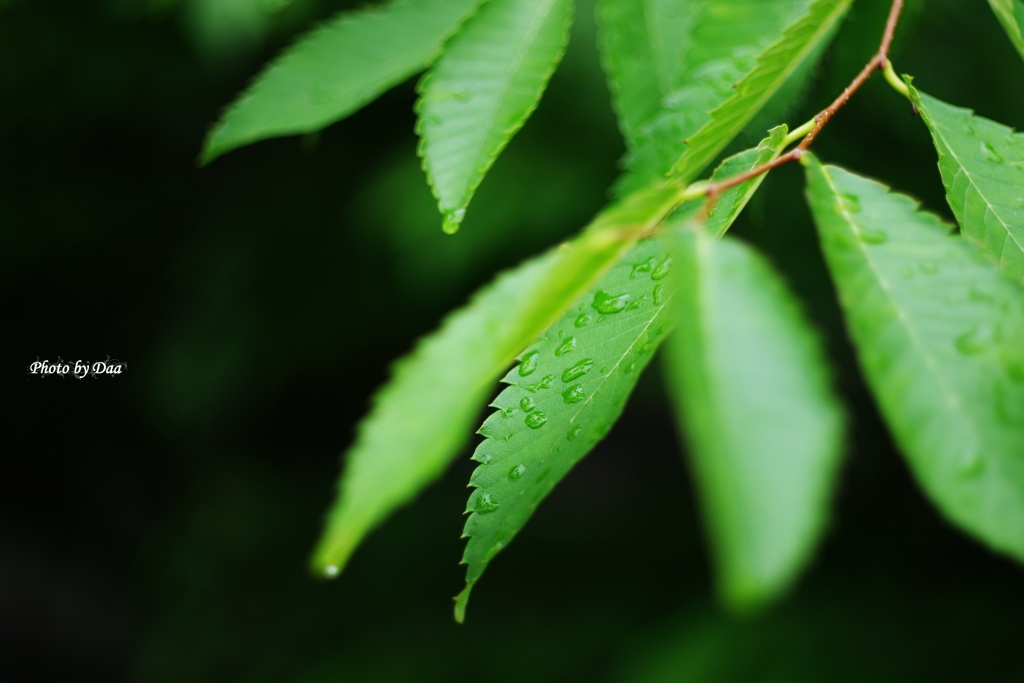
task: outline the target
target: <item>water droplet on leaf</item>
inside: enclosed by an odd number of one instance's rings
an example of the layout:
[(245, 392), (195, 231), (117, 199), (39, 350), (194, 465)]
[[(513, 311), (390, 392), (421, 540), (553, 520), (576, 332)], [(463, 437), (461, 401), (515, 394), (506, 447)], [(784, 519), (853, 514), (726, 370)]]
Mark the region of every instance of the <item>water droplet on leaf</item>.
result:
[(633, 265), (630, 274), (630, 279), (635, 279), (636, 276), (641, 273), (651, 273), (655, 267), (657, 262), (655, 257), (651, 257), (645, 261)]
[(340, 571), (338, 565), (327, 565), (323, 571), (325, 578), (331, 579), (335, 578), (339, 575)]
[(627, 310), (635, 310), (642, 306), (646, 301), (646, 296), (641, 296), (640, 298), (635, 300), (628, 304)]
[(571, 387), (562, 393), (565, 404), (570, 404), (577, 403), (585, 399), (586, 395), (584, 390), (582, 384), (576, 384)]
[(585, 327), (591, 323), (593, 319), (590, 314), (581, 314), (576, 318), (574, 323), (575, 327), (580, 328)]
[(853, 194), (845, 193), (840, 196), (842, 205), (848, 213), (860, 213), (861, 207), (859, 197)]
[(548, 419), (545, 413), (538, 411), (528, 415), (525, 421), (525, 424), (532, 429), (538, 429), (546, 423)]
[(571, 336), (566, 339), (556, 348), (555, 353), (556, 356), (563, 356), (573, 351), (576, 347), (576, 341), (574, 337)]
[(981, 150), (987, 161), (993, 163), (1002, 164), (1004, 161), (1003, 157), (998, 153), (992, 145), (986, 142), (981, 142)]
[(659, 284), (654, 287), (652, 296), (654, 305), (661, 306), (663, 293), (664, 285)]
[(481, 492), (477, 498), (474, 507), (475, 512), (482, 514), (486, 514), (495, 511), (499, 506), (498, 501), (493, 498), (489, 492)]
[(955, 341), (955, 346), (958, 351), (965, 355), (977, 355), (983, 352), (991, 346), (993, 339), (993, 332), (992, 328), (987, 326), (973, 329), (966, 332), (957, 337)]
[(605, 314), (614, 314), (625, 310), (632, 299), (631, 295), (627, 293), (619, 294), (610, 294), (602, 290), (598, 290), (594, 295), (594, 299), (591, 305), (595, 309), (600, 313)]
[(539, 355), (539, 351), (531, 351), (523, 356), (518, 369), (518, 374), (524, 377), (529, 375), (536, 371), (537, 365), (537, 360)]
[(525, 397), (520, 400), (519, 406), (524, 412), (529, 413), (536, 407), (534, 400), (530, 397)]
[(593, 359), (588, 358), (584, 358), (563, 372), (562, 377), (562, 382), (569, 383), (587, 374), (593, 368), (594, 364)]
[(657, 281), (665, 278), (670, 273), (672, 266), (672, 257), (667, 257), (657, 266), (656, 266), (651, 275), (652, 279)]
[(515, 465), (508, 473), (509, 478), (513, 480), (517, 480), (521, 478), (527, 469), (523, 464)]
[(859, 226), (858, 225), (857, 234), (861, 241), (868, 244), (881, 244), (886, 242), (888, 237), (886, 231)]

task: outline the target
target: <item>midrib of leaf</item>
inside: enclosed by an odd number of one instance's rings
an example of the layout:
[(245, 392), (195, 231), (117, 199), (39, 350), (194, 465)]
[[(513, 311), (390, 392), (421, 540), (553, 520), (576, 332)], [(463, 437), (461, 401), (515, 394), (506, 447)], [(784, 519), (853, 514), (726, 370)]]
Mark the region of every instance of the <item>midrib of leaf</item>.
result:
[(1007, 238), (1024, 254), (1024, 245), (1010, 229), (1010, 223), (1004, 219), (998, 206), (982, 188), (978, 183), (975, 177), (963, 163), (963, 161), (949, 145), (947, 140), (943, 137), (943, 143), (944, 149), (952, 158), (956, 160), (959, 166), (958, 175), (961, 175), (967, 179), (978, 195), (986, 203), (986, 210), (996, 217), (1003, 226), (1007, 234)]
[[(493, 96), (486, 109), (458, 111), (434, 92), (440, 82), (444, 84), (473, 61), (493, 67), (489, 55), (473, 60), (469, 50), (490, 49), (491, 45), (480, 46), (479, 42), (487, 31), (503, 30), (507, 27), (493, 23), (508, 8), (515, 9), (524, 0), (488, 0), (481, 10), (451, 42), (442, 56), (420, 84), (420, 97), (416, 104), (418, 133), (420, 137), (418, 149), (428, 181), (444, 217), (443, 228), (450, 233), (457, 231), (472, 197), (496, 159), (536, 108), (549, 80), (565, 52), (574, 11), (574, 0), (535, 0), (534, 12), (521, 33), (512, 34), (515, 45), (510, 62), (498, 65), (498, 82), (493, 92), (484, 94), (489, 98)], [(529, 73), (535, 80), (536, 92), (518, 92), (523, 104), (512, 111), (506, 111), (510, 104), (513, 83), (522, 76), (532, 51), (539, 47), (537, 40), (556, 10), (566, 15), (559, 46), (552, 55), (544, 55), (544, 66)], [(512, 114), (514, 121), (510, 127), (495, 129), (503, 112)], [(463, 137), (457, 150), (444, 143), (458, 135)], [(447, 120), (458, 120), (459, 126), (445, 128)], [(466, 120), (483, 128), (466, 130)]]
[[(921, 211), (914, 201), (849, 172), (826, 170), (807, 154), (810, 178), (809, 198), (866, 378), (922, 487), (952, 521), (996, 549), (1024, 560), (1024, 429), (1024, 346), (1024, 304), (1019, 285), (1001, 276), (973, 245), (959, 235), (941, 234), (944, 227), (936, 216)], [(860, 244), (871, 229), (867, 216), (898, 236), (896, 245), (870, 237), (874, 246)], [(948, 272), (932, 282), (914, 282), (917, 266), (932, 258), (944, 258), (926, 278), (944, 269)], [(984, 347), (971, 350), (960, 347), (962, 338), (988, 329)], [(851, 192), (864, 214), (857, 221), (842, 203), (844, 192)], [(866, 257), (877, 248), (877, 260)], [(909, 277), (902, 268), (915, 266)]]
[(737, 83), (735, 94), (711, 112), (709, 121), (689, 139), (686, 149), (673, 166), (671, 175), (690, 181), (709, 164), (771, 98), (775, 91), (785, 83), (808, 55), (812, 54), (820, 43), (831, 35), (853, 0), (815, 0), (801, 18), (786, 28), (780, 38), (759, 55), (756, 67)]
[[(546, 4), (538, 5), (530, 25), (519, 43), (517, 51), (512, 61), (513, 67), (507, 74), (499, 88), (501, 95), (495, 102), (491, 109), (492, 119), (500, 109), (507, 97), (516, 73), (522, 68), (529, 50), (530, 45), (540, 31), (546, 17), (551, 11), (555, 4), (563, 0), (546, 0)], [(485, 158), (489, 155), (484, 154), (481, 158)]]
[[(948, 407), (950, 415), (955, 418), (958, 413), (970, 416), (969, 425), (972, 439), (977, 443), (980, 426), (976, 424), (976, 418), (971, 411), (960, 413), (961, 403), (955, 391), (945, 379), (941, 364), (932, 355), (927, 346), (916, 332), (893, 293), (892, 286), (878, 266), (866, 244), (851, 230), (851, 235), (865, 263), (870, 269), (875, 281), (886, 296), (886, 303), (902, 325), (902, 329), (911, 345), (917, 352), (917, 357), (923, 361), (929, 371), (926, 376), (936, 384), (944, 397), (943, 405)], [(848, 226), (860, 225), (852, 213), (848, 211), (838, 199), (842, 195), (825, 166), (821, 165), (820, 170), (835, 198), (835, 205), (842, 214)]]
[[(955, 149), (947, 134), (944, 126), (935, 121), (930, 112), (931, 106), (957, 109), (957, 113), (976, 120), (978, 124), (1004, 127), (1010, 140), (1016, 142), (1024, 151), (1024, 136), (1006, 127), (978, 116), (969, 111), (942, 102), (923, 93), (910, 85), (911, 96), (921, 112), (940, 154), (939, 167), (945, 171), (941, 156), (945, 153), (956, 162), (957, 168), (950, 178), (946, 196), (960, 223), (964, 234), (995, 257), (998, 264), (1003, 265), (1007, 240), (1015, 246), (1018, 252), (1010, 263), (1006, 263), (1005, 269), (1010, 277), (1020, 280), (1024, 279), (1024, 270), (1013, 263), (1024, 261), (1024, 242), (1014, 231), (1014, 226), (1004, 215), (1005, 209), (986, 190), (987, 182), (979, 182), (980, 178), (971, 167), (973, 162), (967, 162)], [(1005, 234), (999, 254), (994, 252), (986, 237), (987, 227), (984, 214), (978, 223), (968, 213), (968, 191), (966, 187), (955, 201), (953, 191), (958, 177), (966, 178), (968, 185), (984, 203), (986, 212), (995, 217)], [(984, 140), (964, 132), (972, 141), (987, 144)], [(1002, 149), (1003, 153), (1009, 155), (1009, 149)], [(1005, 182), (1003, 178), (996, 178), (1000, 182)]]

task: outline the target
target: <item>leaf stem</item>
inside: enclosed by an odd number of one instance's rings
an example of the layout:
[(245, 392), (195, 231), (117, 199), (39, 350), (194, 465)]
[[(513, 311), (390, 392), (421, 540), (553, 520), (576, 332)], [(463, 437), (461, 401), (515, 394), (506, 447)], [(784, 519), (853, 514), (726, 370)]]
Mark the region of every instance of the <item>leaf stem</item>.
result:
[(883, 70), (883, 74), (887, 82), (899, 93), (909, 100), (911, 99), (909, 88), (898, 76), (893, 68), (891, 61), (886, 60)]
[(709, 201), (704, 214), (710, 213), (710, 208), (723, 192), (789, 162), (799, 160), (824, 128), (836, 114), (862, 86), (875, 71), (883, 70), (889, 83), (905, 96), (909, 96), (909, 91), (899, 80), (892, 68), (888, 55), (904, 4), (904, 0), (893, 0), (878, 51), (836, 99), (826, 108), (818, 113), (812, 120), (793, 130), (786, 138), (787, 145), (801, 137), (800, 143), (788, 152), (756, 168), (718, 182), (694, 185)]

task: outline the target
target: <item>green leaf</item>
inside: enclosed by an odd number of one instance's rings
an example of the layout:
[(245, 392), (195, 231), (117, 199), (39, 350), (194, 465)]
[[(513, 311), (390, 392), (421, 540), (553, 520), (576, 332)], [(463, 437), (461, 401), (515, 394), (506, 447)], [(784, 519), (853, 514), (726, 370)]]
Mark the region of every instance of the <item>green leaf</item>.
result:
[[(625, 0), (603, 0), (602, 11), (603, 56), (622, 129), (627, 139), (629, 172), (621, 178), (616, 188), (622, 193), (675, 170), (687, 181), (695, 178), (784, 86), (795, 92), (801, 74), (808, 74), (808, 64), (820, 54), (852, 0), (709, 0), (703, 3), (665, 0), (648, 0), (646, 14)], [(671, 48), (681, 51), (680, 65), (668, 71), (662, 65)], [(688, 147), (681, 160), (679, 155), (685, 140)], [(665, 19), (670, 30), (653, 22)], [(674, 35), (677, 43), (661, 44)], [(675, 79), (668, 90), (665, 84), (670, 77)], [(770, 43), (782, 31), (782, 38)]]
[(540, 335), (632, 248), (636, 241), (651, 232), (680, 201), (681, 188), (662, 186), (635, 193), (605, 210), (575, 240), (497, 280), (447, 321), (438, 331), (424, 339), (415, 351), (396, 366), (392, 380), (376, 395), (372, 411), (361, 423), (356, 441), (346, 456), (347, 466), (340, 481), (338, 497), (328, 515), (326, 528), (311, 559), (314, 570), (329, 577), (337, 576), (355, 548), (367, 533), (437, 478), (456, 457), (489, 390), (521, 350)]
[(1003, 125), (976, 115), (970, 110), (952, 106), (910, 87), (911, 96), (930, 132), (939, 156), (939, 168), (946, 190), (947, 200), (964, 234), (977, 243), (997, 261), (1005, 274), (1016, 281), (1024, 282), (1024, 195), (1020, 192), (1024, 178), (1024, 136)]
[[(712, 0), (702, 3), (682, 0), (638, 3), (621, 0), (603, 0), (603, 55), (621, 126), (627, 140), (629, 173), (618, 183), (619, 192), (663, 178), (678, 159), (685, 140), (710, 120), (709, 111), (731, 98), (734, 83), (757, 66), (757, 55), (789, 24), (798, 19), (807, 10), (808, 0)], [(677, 54), (678, 65), (666, 66), (667, 61)], [(648, 83), (656, 75), (657, 88)], [(643, 74), (648, 73), (646, 87)]]
[(825, 527), (829, 499), (841, 454), (842, 409), (830, 386), (827, 364), (820, 340), (803, 314), (797, 300), (768, 262), (749, 247), (729, 239), (717, 241), (705, 231), (679, 230), (673, 235), (677, 290), (672, 309), (676, 329), (668, 341), (670, 386), (687, 443), (716, 560), (719, 593), (727, 604), (738, 610), (752, 610), (775, 598), (789, 586), (807, 562)]
[[(787, 125), (780, 125), (769, 131), (768, 137), (762, 140), (756, 147), (740, 152), (725, 159), (713, 173), (712, 182), (728, 179), (764, 165), (778, 157), (784, 149), (788, 132)], [(704, 221), (704, 230), (715, 237), (722, 237), (760, 186), (767, 174), (761, 174), (722, 193), (714, 204), (709, 214)], [(698, 217), (704, 209), (706, 199), (702, 197), (685, 203), (676, 210), (670, 219), (671, 223), (685, 223)]]
[(756, 66), (739, 81), (729, 99), (710, 113), (710, 120), (688, 139), (686, 149), (673, 166), (671, 174), (688, 181), (701, 172), (747, 124), (808, 57), (815, 54), (822, 43), (829, 41), (853, 0), (813, 0), (800, 18), (786, 28), (782, 36), (758, 56)]
[(1024, 57), (1024, 4), (1019, 0), (989, 0), (990, 5), (1017, 51)]
[(616, 421), (642, 369), (647, 365), (668, 326), (664, 310), (670, 295), (665, 280), (672, 265), (659, 240), (647, 240), (640, 243), (552, 327), (521, 356), (520, 363), (502, 379), (508, 385), (491, 404), (496, 410), (479, 430), (485, 438), (472, 457), (479, 463), (469, 483), (475, 488), (469, 498), (464, 536), (469, 538), (462, 562), (468, 565), (466, 587), (456, 599), (456, 619), (462, 622), (471, 590), (492, 558), (514, 538), (543, 498), (606, 433)]
[(443, 214), (445, 231), (451, 233), (458, 229), (473, 194), (498, 155), (534, 110), (567, 45), (573, 16), (573, 0), (489, 0), (446, 47), (445, 52), (422, 82), (418, 111), (417, 129), (421, 139), (419, 150), (427, 176)]
[[(645, 241), (636, 246), (628, 255), (620, 252), (620, 261), (521, 358), (526, 361), (503, 379), (509, 385), (492, 405), (499, 408), (480, 431), (486, 438), (473, 457), (489, 467), (514, 455), (525, 459), (508, 465), (506, 474), (526, 475), (519, 466), (543, 473), (549, 462), (555, 473), (538, 481), (520, 476), (504, 481), (498, 468), (489, 475), (475, 473), (470, 485), (486, 487), (471, 494), (467, 510), (472, 513), (463, 534), (470, 538), (462, 562), (468, 565), (466, 587), (456, 599), (456, 618), (462, 622), (470, 593), (489, 563), (529, 519), (538, 504), (577, 461), (587, 454), (616, 420), (638, 376), (668, 329), (662, 312), (672, 292), (671, 279), (665, 277), (672, 263), (658, 241)], [(646, 234), (656, 222), (649, 217), (661, 211), (663, 215), (672, 209), (673, 195), (663, 187), (634, 195), (617, 210), (595, 223), (594, 234), (620, 226), (641, 225), (632, 235)], [(723, 234), (759, 186), (763, 175), (723, 192), (707, 221), (707, 230)], [(724, 161), (712, 181), (754, 168), (780, 149), (788, 131), (780, 125), (759, 146)], [(595, 349), (578, 371), (587, 371), (566, 386), (562, 373), (584, 357), (574, 352)], [(673, 215), (672, 222), (696, 215), (705, 202), (699, 198), (680, 208), (687, 213)], [(508, 406), (521, 410), (529, 406), (532, 412), (521, 414), (522, 424), (507, 420)], [(525, 420), (538, 420), (536, 409), (543, 413), (543, 423), (532, 432)], [(517, 432), (516, 451), (508, 449), (506, 438)], [(575, 435), (564, 444), (551, 434)], [(502, 484), (496, 488), (486, 485), (488, 476)], [(555, 409), (541, 407), (537, 397), (552, 404)], [(561, 405), (551, 389), (563, 391)], [(626, 374), (616, 374), (615, 367), (625, 368)], [(614, 312), (601, 314), (598, 306)], [(503, 510), (494, 504), (506, 500)]]
[(482, 0), (394, 0), (383, 7), (343, 13), (303, 37), (268, 66), (253, 83), (227, 110), (208, 135), (201, 158), (204, 164), (231, 150), (267, 138), (317, 131), (351, 114), (389, 89), (427, 67), (438, 54), (444, 42), (473, 11)]
[(847, 322), (867, 380), (894, 435), (923, 489), (951, 521), (998, 550), (1024, 560), (1024, 297), (1020, 286), (1001, 276), (983, 254), (931, 214), (921, 212), (914, 201), (879, 184), (834, 167), (821, 165), (808, 154), (808, 197)]
[(599, 0), (598, 9), (601, 54), (621, 129), (631, 149), (639, 143), (643, 129), (662, 109), (666, 98), (680, 85), (679, 74), (694, 25), (702, 5), (692, 0)]

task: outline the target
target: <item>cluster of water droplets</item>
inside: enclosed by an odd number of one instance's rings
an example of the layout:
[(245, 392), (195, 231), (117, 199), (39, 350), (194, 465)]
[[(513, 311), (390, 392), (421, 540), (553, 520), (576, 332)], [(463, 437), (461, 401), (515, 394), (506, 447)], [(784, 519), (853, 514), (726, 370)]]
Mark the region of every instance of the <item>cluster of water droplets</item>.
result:
[[(572, 357), (579, 352), (579, 341), (575, 333), (561, 331), (553, 352), (554, 358), (570, 361), (559, 374), (547, 374), (534, 382), (523, 381), (515, 385), (529, 393), (499, 411), (501, 418), (511, 418), (517, 414), (522, 414), (523, 425), (533, 430), (539, 430), (549, 423), (549, 416), (539, 408), (542, 392), (553, 387), (559, 379), (562, 384), (558, 392), (564, 404), (572, 405), (585, 401), (588, 397), (584, 379), (597, 367), (594, 357)], [(642, 275), (656, 282), (649, 296), (623, 292), (596, 290), (588, 307), (581, 303), (570, 329), (581, 330), (621, 313), (639, 309), (649, 301), (660, 307), (665, 299), (665, 286), (659, 282), (669, 275), (672, 265), (671, 257), (651, 257), (641, 262), (632, 264), (629, 277), (635, 279)], [(521, 379), (533, 378), (541, 368), (543, 359), (541, 349), (532, 349), (522, 355), (516, 373)], [(480, 490), (474, 499), (472, 510), (480, 514), (488, 514), (499, 508), (499, 502), (491, 492)], [(650, 334), (645, 342), (635, 353), (637, 358), (652, 353), (665, 329), (664, 324), (658, 331)], [(527, 473), (527, 465), (518, 462), (507, 471), (507, 480), (518, 481)], [(573, 441), (583, 433), (583, 425), (570, 424), (565, 440)], [(484, 466), (492, 461), (491, 455), (478, 452), (473, 458)], [(622, 366), (626, 372), (634, 371), (639, 364), (634, 360)], [(589, 438), (606, 431), (610, 424), (593, 431)], [(540, 482), (550, 471), (549, 467), (534, 478)], [(602, 367), (597, 370), (602, 374), (607, 374), (609, 367)], [(508, 441), (513, 430), (503, 439)]]

